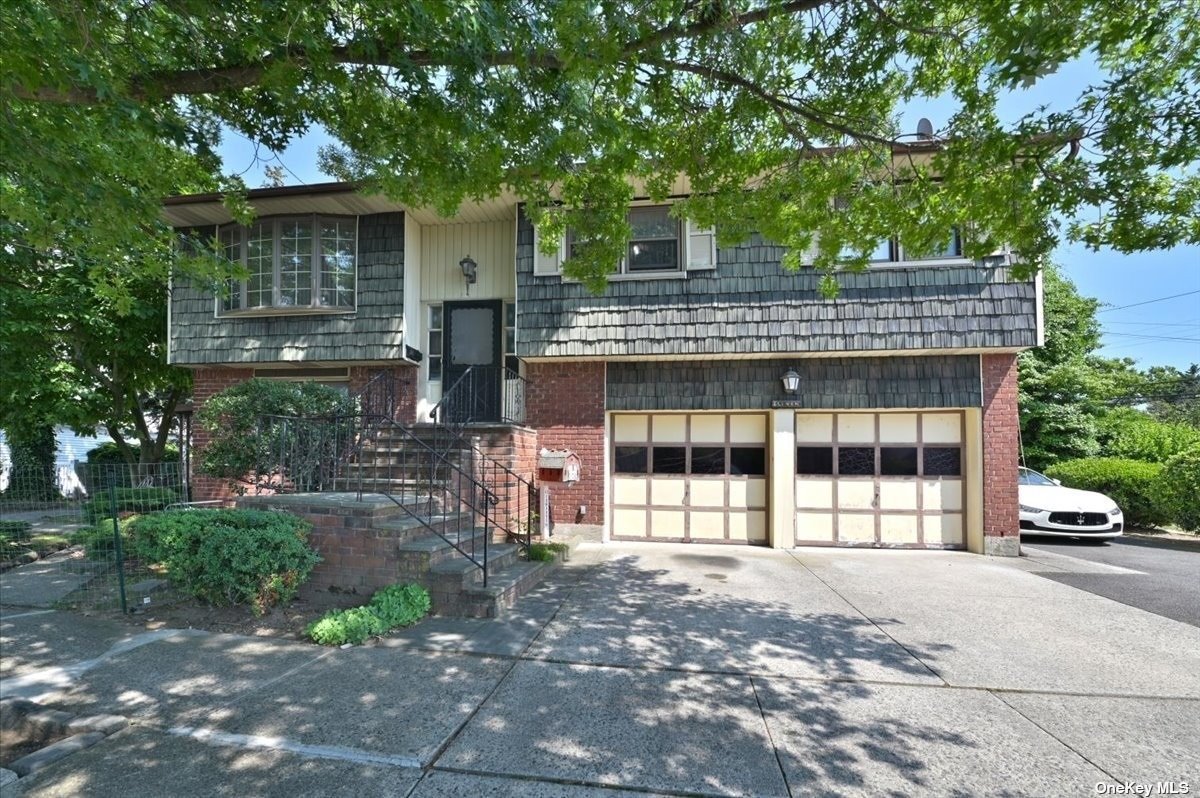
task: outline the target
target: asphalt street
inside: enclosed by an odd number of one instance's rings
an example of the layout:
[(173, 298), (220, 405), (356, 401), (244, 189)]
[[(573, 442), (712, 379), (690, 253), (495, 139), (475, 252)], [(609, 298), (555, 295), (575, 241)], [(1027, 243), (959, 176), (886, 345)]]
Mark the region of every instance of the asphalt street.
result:
[(1041, 576), (1169, 618), (1200, 627), (1200, 545), (1178, 544), (1127, 537), (1114, 540), (1106, 545), (1064, 538), (1022, 537), (1023, 548), (1031, 548), (1132, 570), (1140, 573), (1064, 573), (1034, 571)]

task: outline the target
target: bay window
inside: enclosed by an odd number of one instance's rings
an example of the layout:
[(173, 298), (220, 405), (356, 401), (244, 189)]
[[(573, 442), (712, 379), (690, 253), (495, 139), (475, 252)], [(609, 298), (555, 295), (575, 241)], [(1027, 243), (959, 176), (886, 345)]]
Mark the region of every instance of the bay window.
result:
[(245, 279), (229, 280), (219, 302), (220, 314), (231, 314), (263, 310), (335, 312), (355, 309), (357, 220), (353, 218), (309, 216), (260, 220), (248, 226), (222, 226), (218, 232), (218, 245), (221, 256), (244, 267)]

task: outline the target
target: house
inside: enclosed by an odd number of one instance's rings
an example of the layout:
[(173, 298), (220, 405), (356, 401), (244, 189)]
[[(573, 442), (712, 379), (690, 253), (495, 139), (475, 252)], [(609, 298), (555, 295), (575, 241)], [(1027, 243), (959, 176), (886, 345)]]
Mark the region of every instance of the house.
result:
[[(552, 521), (609, 539), (746, 544), (955, 548), (1002, 556), (1018, 554), (1017, 353), (1041, 342), (1040, 282), (1012, 280), (1008, 263), (964, 260), (956, 237), (939, 258), (910, 261), (896, 242), (870, 269), (844, 276), (839, 298), (823, 299), (812, 271), (784, 272), (781, 248), (756, 236), (733, 247), (718, 249), (712, 232), (672, 218), (667, 206), (637, 200), (629, 211), (634, 234), (626, 257), (599, 297), (561, 274), (566, 244), (547, 257), (519, 199), (505, 196), (464, 206), (452, 220), (362, 193), (346, 183), (251, 190), (257, 220), (247, 229), (232, 223), (217, 194), (168, 198), (165, 218), (189, 235), (215, 239), (224, 253), (243, 263), (249, 276), (224, 290), (176, 277), (171, 291), (169, 360), (194, 370), (196, 405), (226, 386), (255, 376), (324, 381), (358, 391), (377, 372), (392, 373), (403, 386), (401, 422), (424, 425), (446, 391), (469, 373), (477, 424), (507, 437), (513, 467), (536, 474), (535, 451), (571, 451), (579, 458), (579, 480), (551, 487)], [(196, 499), (219, 495), (220, 485), (196, 478)]]

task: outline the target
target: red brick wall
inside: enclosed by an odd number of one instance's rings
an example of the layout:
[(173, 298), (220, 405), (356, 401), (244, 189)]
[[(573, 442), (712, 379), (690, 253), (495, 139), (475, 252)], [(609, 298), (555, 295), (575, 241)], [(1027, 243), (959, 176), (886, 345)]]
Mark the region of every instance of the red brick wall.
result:
[(1017, 356), (1013, 354), (982, 355), (983, 411), (983, 459), (984, 535), (988, 537), (1007, 537), (1019, 535), (1019, 517), (1017, 484), (1019, 459), (1019, 429), (1017, 375)]
[[(551, 486), (553, 521), (559, 523), (604, 524), (604, 482), (605, 364), (601, 362), (531, 363), (527, 366), (527, 424), (538, 431), (537, 448), (570, 449), (581, 458), (581, 480), (573, 485), (556, 484)], [(587, 505), (587, 516), (578, 516), (579, 505)]]
[[(192, 427), (191, 478), (191, 500), (196, 501), (230, 499), (233, 495), (228, 483), (224, 480), (197, 475), (200, 456), (210, 439), (194, 415)], [(193, 373), (193, 405), (196, 412), (215, 394), (235, 384), (251, 379), (253, 375), (253, 368), (233, 368), (212, 367), (195, 369)]]

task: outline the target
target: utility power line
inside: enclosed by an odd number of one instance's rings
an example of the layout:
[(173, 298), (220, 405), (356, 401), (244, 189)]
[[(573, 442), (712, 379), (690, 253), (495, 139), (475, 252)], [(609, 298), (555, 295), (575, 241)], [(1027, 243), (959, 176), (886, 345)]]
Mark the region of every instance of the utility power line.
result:
[(1135, 303), (1099, 310), (1098, 313), (1105, 313), (1160, 302), (1196, 294), (1200, 294), (1200, 289), (1157, 298)]

